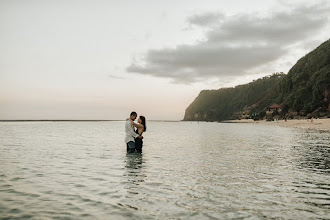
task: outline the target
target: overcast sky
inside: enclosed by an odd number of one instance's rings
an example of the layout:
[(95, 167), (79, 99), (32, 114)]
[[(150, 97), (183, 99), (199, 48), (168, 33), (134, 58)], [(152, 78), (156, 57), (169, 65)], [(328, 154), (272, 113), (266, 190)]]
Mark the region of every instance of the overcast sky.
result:
[(326, 40), (330, 38), (330, 4), (321, 0), (308, 1), (300, 0), (203, 0), (169, 0), (165, 1), (145, 0), (133, 1), (93, 0), (0, 0), (0, 120), (13, 119), (125, 119), (133, 109), (148, 119), (181, 120), (187, 107), (196, 97), (202, 89), (217, 89), (249, 82), (255, 79), (277, 72), (288, 72), (297, 60)]

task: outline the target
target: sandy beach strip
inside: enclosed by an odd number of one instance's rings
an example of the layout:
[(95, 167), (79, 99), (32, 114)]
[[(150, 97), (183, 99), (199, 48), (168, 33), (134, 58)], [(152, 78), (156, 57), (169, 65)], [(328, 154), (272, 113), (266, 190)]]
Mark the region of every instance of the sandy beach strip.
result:
[(290, 127), (295, 128), (312, 129), (328, 131), (330, 132), (330, 118), (326, 118), (322, 119), (314, 119), (312, 123), (311, 120), (303, 119), (292, 119), (285, 121), (286, 120), (272, 121), (261, 120), (259, 121), (255, 121), (251, 119), (233, 120), (229, 120), (221, 122), (224, 123), (253, 123), (267, 125), (275, 126)]

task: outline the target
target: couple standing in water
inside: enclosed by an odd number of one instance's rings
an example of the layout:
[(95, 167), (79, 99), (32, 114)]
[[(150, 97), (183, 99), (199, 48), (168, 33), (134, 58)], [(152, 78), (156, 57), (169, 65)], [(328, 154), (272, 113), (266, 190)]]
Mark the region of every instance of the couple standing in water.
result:
[(142, 153), (142, 149), (143, 143), (142, 139), (143, 139), (142, 133), (146, 131), (146, 121), (144, 116), (140, 116), (138, 119), (138, 123), (134, 122), (137, 117), (137, 113), (135, 112), (131, 112), (130, 117), (131, 118), (126, 119), (125, 127), (126, 137), (125, 135), (125, 140), (127, 147), (127, 152), (130, 153), (134, 153), (136, 149), (137, 153)]

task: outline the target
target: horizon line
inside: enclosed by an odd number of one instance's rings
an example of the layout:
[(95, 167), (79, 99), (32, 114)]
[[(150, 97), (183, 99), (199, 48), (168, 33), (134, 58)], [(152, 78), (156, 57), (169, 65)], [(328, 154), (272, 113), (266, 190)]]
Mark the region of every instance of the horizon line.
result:
[[(13, 120), (9, 119), (11, 120), (0, 120), (0, 122), (53, 122), (51, 121), (56, 122), (85, 122), (92, 121), (90, 122), (105, 121), (126, 121), (122, 119), (120, 120), (115, 120), (97, 119), (62, 119), (53, 119), (55, 120), (49, 119), (23, 119)], [(170, 121), (175, 122), (182, 121), (184, 120), (147, 120), (150, 121)]]

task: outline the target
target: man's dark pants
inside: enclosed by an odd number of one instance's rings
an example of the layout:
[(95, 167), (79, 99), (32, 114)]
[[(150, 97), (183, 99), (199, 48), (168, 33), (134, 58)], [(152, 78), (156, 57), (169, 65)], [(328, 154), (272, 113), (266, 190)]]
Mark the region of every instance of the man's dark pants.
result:
[(134, 153), (135, 149), (135, 142), (131, 141), (130, 140), (127, 144), (127, 152), (130, 153)]

